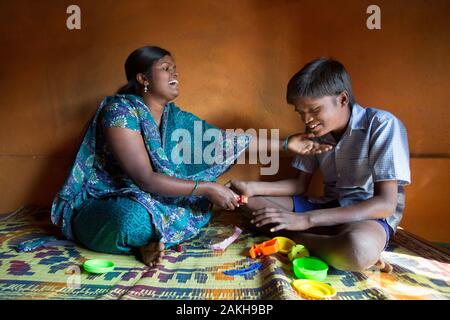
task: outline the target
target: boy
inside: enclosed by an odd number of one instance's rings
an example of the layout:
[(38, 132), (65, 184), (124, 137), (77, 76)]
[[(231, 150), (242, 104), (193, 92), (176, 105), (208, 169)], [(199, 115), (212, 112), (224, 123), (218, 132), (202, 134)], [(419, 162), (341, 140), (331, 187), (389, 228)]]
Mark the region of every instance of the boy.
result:
[[(401, 219), (405, 201), (403, 186), (410, 183), (409, 154), (406, 130), (400, 120), (388, 112), (373, 108), (363, 108), (354, 101), (350, 78), (342, 64), (332, 59), (322, 58), (310, 62), (290, 79), (287, 90), (287, 100), (300, 115), (306, 127), (306, 131), (314, 134), (313, 141), (334, 146), (331, 151), (316, 155), (296, 155), (291, 164), (300, 171), (297, 178), (273, 182), (231, 181), (230, 187), (241, 193), (250, 197), (247, 207), (252, 212), (251, 223), (260, 229), (270, 227), (270, 232), (291, 237), (295, 242), (303, 244), (311, 251), (336, 269), (361, 271), (375, 264), (385, 270), (380, 254), (386, 247)], [(303, 195), (307, 190), (313, 173), (320, 169), (324, 179), (324, 198), (307, 198)]]

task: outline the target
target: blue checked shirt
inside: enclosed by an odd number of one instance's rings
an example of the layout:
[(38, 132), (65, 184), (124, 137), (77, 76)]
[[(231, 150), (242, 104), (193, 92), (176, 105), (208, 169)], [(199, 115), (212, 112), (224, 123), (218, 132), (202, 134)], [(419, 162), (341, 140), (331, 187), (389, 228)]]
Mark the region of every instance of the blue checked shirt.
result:
[(341, 139), (337, 144), (331, 133), (313, 140), (335, 146), (332, 151), (313, 156), (304, 156), (298, 155), (293, 159), (292, 166), (307, 173), (313, 173), (320, 167), (324, 181), (324, 197), (318, 198), (310, 198), (310, 202), (322, 203), (337, 199), (342, 207), (349, 206), (373, 197), (374, 189), (374, 182), (392, 180), (397, 180), (398, 186), (398, 199), (396, 211), (393, 215), (386, 219), (391, 228), (395, 231), (402, 217), (405, 203), (404, 186), (410, 183), (409, 150), (406, 130), (401, 121), (389, 112), (373, 108), (362, 108), (359, 104), (354, 104), (348, 126)]

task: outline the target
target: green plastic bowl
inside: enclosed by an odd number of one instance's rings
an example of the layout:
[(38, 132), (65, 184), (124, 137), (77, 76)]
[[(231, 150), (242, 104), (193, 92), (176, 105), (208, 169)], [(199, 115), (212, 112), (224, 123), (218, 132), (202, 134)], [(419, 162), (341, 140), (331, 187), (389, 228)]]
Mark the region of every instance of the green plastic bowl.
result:
[(83, 267), (87, 272), (92, 273), (100, 274), (109, 272), (114, 270), (115, 265), (112, 261), (100, 259), (91, 259), (93, 260), (88, 260), (83, 263)]
[(297, 258), (293, 260), (293, 266), (294, 272), (297, 278), (302, 279), (307, 279), (319, 281), (324, 281), (327, 276), (328, 269), (328, 265), (320, 259), (313, 257), (300, 257), (302, 258)]

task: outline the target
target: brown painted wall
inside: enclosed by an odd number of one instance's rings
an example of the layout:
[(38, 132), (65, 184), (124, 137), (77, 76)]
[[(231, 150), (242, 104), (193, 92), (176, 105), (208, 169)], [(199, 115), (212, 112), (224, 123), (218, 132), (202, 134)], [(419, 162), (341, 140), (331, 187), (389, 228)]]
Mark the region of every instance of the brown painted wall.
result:
[[(379, 107), (390, 111), (402, 119), (409, 132), (413, 183), (407, 190), (407, 208), (402, 226), (428, 239), (450, 242), (448, 208), (450, 202), (447, 192), (450, 146), (448, 101), (450, 97), (450, 43), (448, 33), (450, 29), (450, 2), (445, 0), (424, 1), (380, 1), (382, 30), (369, 31), (366, 27), (366, 9), (373, 1), (346, 0), (342, 1), (195, 0), (153, 1), (123, 0), (0, 1), (0, 120), (0, 212), (11, 211), (23, 204), (49, 204), (63, 181), (73, 158), (83, 126), (104, 96), (113, 93), (124, 81), (123, 62), (134, 48), (149, 44), (156, 44), (172, 51), (179, 69), (182, 90), (177, 104), (223, 128), (281, 128), (281, 136), (303, 128), (298, 118), (285, 102), (285, 87), (290, 76), (309, 60), (324, 55), (330, 55), (342, 61), (352, 75), (355, 95), (360, 104)], [(66, 27), (66, 7), (74, 3), (81, 7), (81, 30), (69, 31)], [(258, 168), (241, 166), (233, 169), (224, 177), (239, 176), (258, 179)]]

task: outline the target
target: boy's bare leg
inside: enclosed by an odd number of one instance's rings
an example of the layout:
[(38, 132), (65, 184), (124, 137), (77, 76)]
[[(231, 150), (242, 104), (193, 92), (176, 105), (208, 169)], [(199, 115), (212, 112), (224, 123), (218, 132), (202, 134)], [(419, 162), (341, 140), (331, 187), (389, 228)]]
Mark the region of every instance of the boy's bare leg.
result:
[(249, 210), (254, 211), (263, 208), (268, 207), (281, 208), (290, 211), (294, 210), (294, 203), (292, 197), (283, 197), (263, 196), (257, 196), (248, 198), (248, 203), (245, 207)]
[(338, 233), (333, 235), (320, 235), (303, 232), (294, 233), (289, 231), (290, 236), (294, 241), (304, 244), (309, 250), (335, 268), (341, 270), (362, 271), (376, 264), (386, 264), (379, 258), (383, 250), (386, 242), (386, 234), (384, 229), (378, 222), (371, 220), (363, 221), (340, 225)]
[[(384, 229), (377, 221), (368, 220), (331, 227), (311, 228), (304, 232), (282, 231), (274, 233), (269, 231), (271, 226), (264, 226), (263, 228), (251, 227), (252, 231), (256, 231), (261, 232), (270, 236), (286, 236), (292, 239), (298, 243), (304, 244), (314, 255), (319, 257), (335, 268), (341, 270), (362, 271), (374, 265), (378, 265), (383, 267), (384, 263), (379, 257), (384, 248), (386, 240), (386, 234)], [(293, 201), (292, 197), (251, 197), (246, 207), (242, 208), (241, 213), (249, 220), (253, 217), (251, 213), (256, 210), (266, 207), (279, 208), (291, 211), (293, 210)], [(389, 270), (389, 264), (385, 268)], [(248, 226), (252, 226), (249, 222)]]
[(264, 226), (259, 228), (249, 222), (253, 219), (252, 211), (253, 212), (262, 208), (270, 207), (273, 208), (279, 208), (290, 211), (293, 211), (294, 206), (292, 197), (279, 197), (259, 196), (254, 197), (249, 197), (247, 204), (239, 207), (238, 211), (240, 215), (244, 217), (245, 223), (243, 227), (257, 233), (269, 234), (273, 235), (273, 233), (270, 233), (270, 226)]

